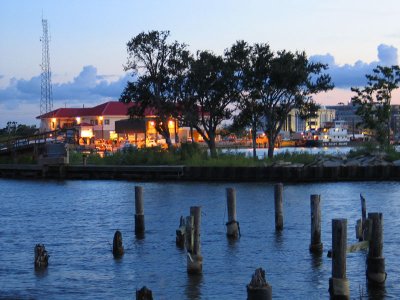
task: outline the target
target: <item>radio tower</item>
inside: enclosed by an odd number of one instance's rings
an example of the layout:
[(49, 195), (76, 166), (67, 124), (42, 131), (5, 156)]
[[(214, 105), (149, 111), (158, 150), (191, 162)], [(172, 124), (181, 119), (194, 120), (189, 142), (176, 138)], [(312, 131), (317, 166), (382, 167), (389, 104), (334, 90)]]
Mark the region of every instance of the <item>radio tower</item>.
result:
[(43, 36), (41, 37), (42, 47), (42, 59), (41, 70), (42, 68), (41, 77), (41, 90), (40, 113), (41, 115), (47, 113), (51, 111), (53, 107), (52, 91), (51, 76), (50, 61), (49, 44), (48, 29), (47, 20), (42, 18)]

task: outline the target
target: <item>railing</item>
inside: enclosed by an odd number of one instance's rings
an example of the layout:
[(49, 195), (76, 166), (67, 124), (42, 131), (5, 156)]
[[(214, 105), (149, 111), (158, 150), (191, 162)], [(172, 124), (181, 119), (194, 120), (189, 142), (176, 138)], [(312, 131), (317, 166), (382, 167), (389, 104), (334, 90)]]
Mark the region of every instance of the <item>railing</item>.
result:
[(0, 153), (7, 153), (21, 149), (32, 147), (35, 145), (40, 145), (48, 143), (63, 142), (67, 139), (67, 130), (63, 129), (64, 130), (56, 130), (32, 135), (23, 137), (18, 137), (10, 139), (0, 146)]

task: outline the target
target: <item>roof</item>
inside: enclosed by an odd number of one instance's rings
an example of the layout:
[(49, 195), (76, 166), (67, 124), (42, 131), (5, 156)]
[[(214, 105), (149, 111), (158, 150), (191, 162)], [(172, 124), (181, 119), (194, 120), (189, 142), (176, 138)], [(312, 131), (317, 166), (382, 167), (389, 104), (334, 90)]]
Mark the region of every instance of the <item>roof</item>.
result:
[[(127, 116), (129, 108), (136, 104), (132, 102), (127, 104), (122, 102), (116, 101), (110, 101), (91, 108), (61, 108), (57, 109), (36, 117), (37, 119), (60, 118), (72, 118), (86, 116)], [(146, 115), (153, 115), (154, 111), (150, 109), (145, 112)]]

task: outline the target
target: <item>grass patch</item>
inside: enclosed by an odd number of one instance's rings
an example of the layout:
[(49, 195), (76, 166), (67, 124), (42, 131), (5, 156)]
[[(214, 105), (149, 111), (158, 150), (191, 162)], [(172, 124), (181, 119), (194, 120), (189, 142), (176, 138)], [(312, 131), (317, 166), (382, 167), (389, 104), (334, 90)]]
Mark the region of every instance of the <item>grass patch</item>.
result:
[[(293, 163), (308, 164), (314, 161), (318, 156), (304, 152), (294, 153), (287, 152), (275, 155), (272, 159), (267, 158), (255, 160), (253, 157), (248, 157), (244, 153), (222, 152), (220, 149), (216, 158), (209, 157), (207, 149), (201, 148), (196, 144), (188, 143), (170, 151), (156, 147), (143, 149), (130, 149), (126, 151), (121, 151), (102, 157), (96, 153), (88, 155), (87, 160), (87, 164), (100, 165), (178, 165), (197, 166), (236, 167), (263, 166), (272, 164), (278, 161), (283, 161)], [(70, 164), (83, 164), (82, 153), (74, 152), (70, 151)]]

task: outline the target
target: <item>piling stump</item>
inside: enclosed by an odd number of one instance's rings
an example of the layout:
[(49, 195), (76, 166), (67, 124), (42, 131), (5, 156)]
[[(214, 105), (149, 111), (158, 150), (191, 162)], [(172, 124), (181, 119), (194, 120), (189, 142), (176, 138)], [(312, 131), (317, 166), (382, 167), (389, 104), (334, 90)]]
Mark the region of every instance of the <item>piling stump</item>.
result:
[(347, 241), (347, 219), (333, 219), (332, 222), (332, 276), (329, 280), (329, 287), (330, 299), (350, 299), (349, 284), (348, 280), (346, 277), (346, 263)]
[(145, 231), (144, 207), (143, 202), (143, 188), (140, 186), (135, 186), (135, 234), (138, 236), (143, 236)]
[(120, 231), (118, 230), (117, 230), (114, 235), (113, 242), (113, 249), (112, 251), (114, 258), (118, 258), (122, 257), (124, 253), (124, 249), (122, 239), (122, 235)]
[(276, 183), (274, 187), (274, 193), (275, 213), (275, 226), (276, 230), (282, 230), (283, 228), (283, 184), (281, 183)]
[(136, 300), (153, 300), (152, 291), (145, 286), (143, 286), (140, 290), (136, 290)]
[(34, 264), (36, 269), (42, 269), (47, 268), (49, 256), (43, 244), (36, 244), (34, 251), (35, 258), (34, 259)]
[(369, 249), (367, 259), (367, 265), (366, 276), (369, 284), (378, 285), (384, 285), (387, 275), (385, 271), (385, 259), (383, 256), (383, 220), (382, 213), (369, 213), (368, 218), (372, 224), (371, 236), (369, 242)]
[(247, 300), (268, 300), (272, 299), (272, 286), (270, 286), (267, 282), (265, 278), (265, 272), (262, 268), (258, 268), (252, 276), (251, 282), (247, 285)]
[(227, 198), (228, 218), (228, 222), (226, 223), (227, 229), (227, 236), (230, 238), (234, 238), (234, 239), (238, 238), (240, 234), (239, 227), (239, 222), (237, 222), (236, 211), (236, 193), (235, 189), (231, 188), (227, 188), (226, 190)]
[(311, 218), (311, 242), (309, 248), (310, 252), (317, 253), (322, 253), (323, 249), (323, 245), (321, 242), (321, 218), (320, 199), (320, 195), (312, 195), (310, 196)]
[(187, 220), (186, 225), (187, 245), (186, 243), (187, 249), (187, 270), (188, 274), (202, 274), (202, 269), (203, 259), (201, 255), (200, 236), (201, 212), (201, 207), (197, 206), (193, 206), (195, 207), (190, 207), (190, 216)]
[(181, 216), (180, 219), (180, 223), (179, 227), (176, 231), (176, 245), (180, 248), (184, 248), (185, 244), (185, 235), (186, 227), (185, 220), (183, 216)]

